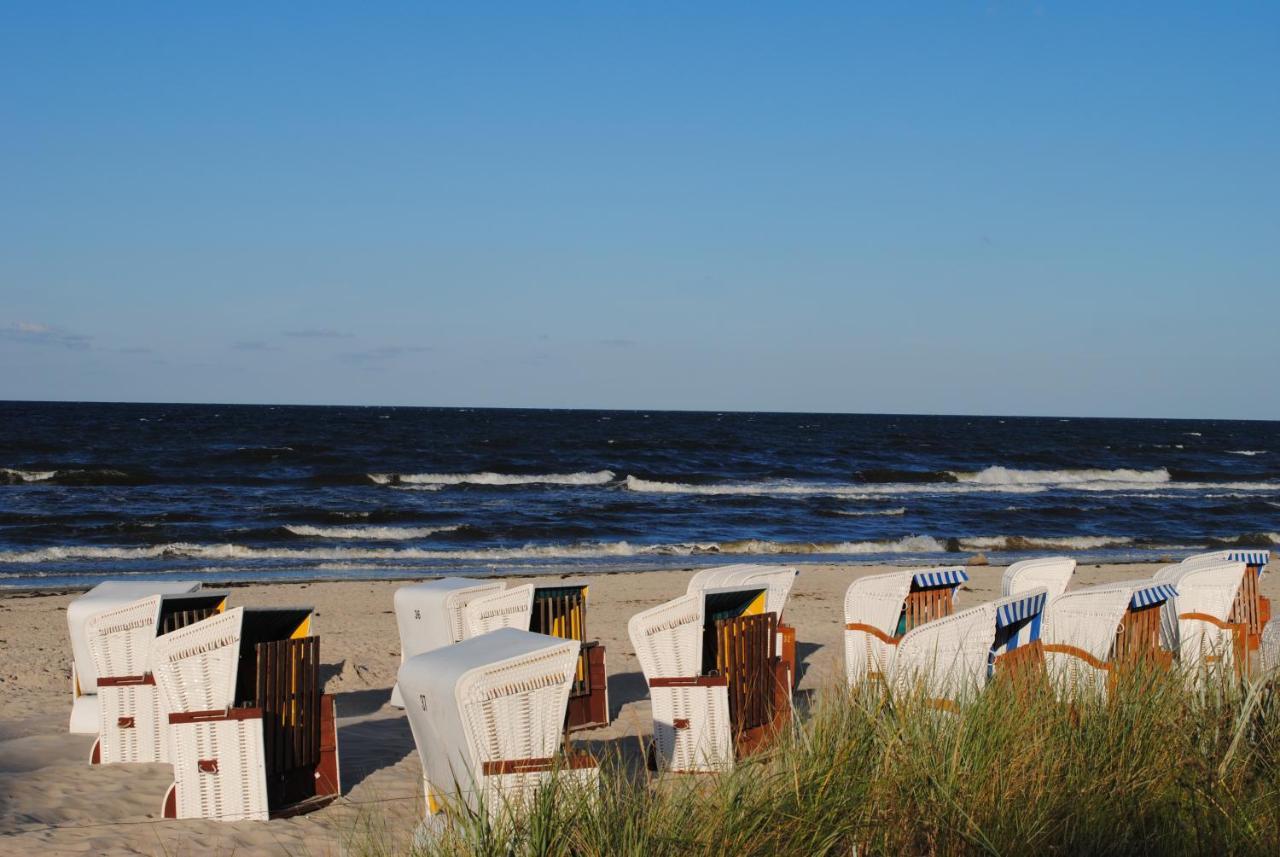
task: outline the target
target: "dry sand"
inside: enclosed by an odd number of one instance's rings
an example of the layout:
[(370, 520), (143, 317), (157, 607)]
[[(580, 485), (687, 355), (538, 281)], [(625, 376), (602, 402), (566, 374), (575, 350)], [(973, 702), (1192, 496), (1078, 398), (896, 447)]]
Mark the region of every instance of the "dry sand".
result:
[[(368, 824), (402, 847), (423, 812), (419, 762), (404, 714), (386, 704), (399, 662), (399, 645), (392, 608), (392, 592), (404, 582), (354, 581), (236, 587), (231, 605), (315, 605), (327, 691), (337, 695), (343, 800), (308, 815), (262, 823), (226, 823), (159, 820), (159, 808), (172, 774), (164, 765), (89, 766), (92, 737), (66, 733), (70, 706), (70, 659), (65, 610), (73, 595), (0, 594), (0, 854), (33, 853), (125, 855), (252, 854), (341, 854), (345, 842), (365, 838)], [(588, 634), (606, 644), (612, 726), (578, 735), (580, 741), (599, 750), (613, 745), (632, 755), (651, 729), (646, 689), (625, 630), (632, 614), (684, 592), (691, 569), (598, 575), (591, 578)], [(803, 565), (787, 609), (787, 621), (798, 629), (801, 691), (815, 691), (837, 680), (841, 668), (842, 595), (853, 578), (885, 570), (887, 566)], [(976, 567), (959, 597), (963, 608), (998, 596), (1001, 567)], [(1073, 586), (1151, 576), (1155, 565), (1090, 566), (1080, 567)], [(1264, 580), (1264, 594), (1277, 599), (1280, 589), (1271, 575)]]

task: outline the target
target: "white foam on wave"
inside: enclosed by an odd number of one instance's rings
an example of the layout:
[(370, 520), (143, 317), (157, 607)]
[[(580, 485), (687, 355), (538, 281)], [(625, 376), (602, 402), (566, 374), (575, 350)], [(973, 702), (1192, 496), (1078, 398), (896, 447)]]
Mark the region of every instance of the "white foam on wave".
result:
[(898, 483), (870, 484), (798, 482), (779, 480), (743, 483), (694, 484), (643, 479), (628, 475), (623, 483), (627, 490), (643, 493), (693, 494), (712, 495), (832, 496), (850, 499), (873, 499), (877, 497), (910, 494), (954, 494), (987, 492), (1010, 493), (1035, 493), (1046, 490), (1046, 486), (1032, 485), (968, 485), (948, 482), (930, 483)]
[(1250, 457), (1267, 454), (1267, 450), (1228, 450), (1227, 453), (1230, 454)]
[(8, 480), (14, 480), (22, 482), (36, 482), (49, 480), (55, 476), (58, 471), (31, 471), (9, 468), (0, 468), (0, 473)]
[(591, 472), (536, 474), (508, 474), (492, 472), (464, 473), (372, 474), (367, 477), (379, 484), (424, 485), (444, 486), (449, 485), (511, 486), (543, 484), (579, 486), (602, 485), (611, 482), (616, 476), (610, 469)]
[(347, 527), (329, 526), (287, 525), (283, 528), (296, 535), (310, 537), (362, 540), (401, 540), (425, 538), (438, 533), (455, 531), (459, 529), (460, 525), (429, 527), (351, 526)]
[[(141, 547), (64, 546), (25, 551), (0, 551), (1, 564), (32, 564), (66, 562), (72, 560), (153, 560), (193, 559), (224, 562), (273, 560), (342, 562), (399, 561), (491, 561), (664, 556), (739, 555), (838, 555), (943, 554), (948, 546), (940, 539), (926, 535), (914, 535), (892, 540), (825, 542), (781, 542), (753, 539), (646, 545), (623, 541), (541, 545), (527, 544), (519, 547), (447, 550), (421, 548), (361, 547), (317, 547), (303, 548), (257, 547), (233, 544), (175, 543)], [(959, 538), (960, 551), (1084, 550), (1123, 547), (1132, 544), (1132, 539), (1111, 536), (1057, 537), (992, 536)], [(217, 571), (217, 566), (203, 570)]]
[(1162, 485), (1171, 481), (1171, 474), (1164, 468), (1146, 471), (1130, 469), (1025, 470), (993, 466), (977, 472), (952, 472), (959, 482), (986, 485), (1026, 485), (1065, 486), (1113, 483), (1134, 484), (1155, 484)]
[(881, 510), (836, 510), (836, 514), (844, 516), (857, 517), (896, 516), (903, 516), (907, 511), (905, 507), (898, 508)]

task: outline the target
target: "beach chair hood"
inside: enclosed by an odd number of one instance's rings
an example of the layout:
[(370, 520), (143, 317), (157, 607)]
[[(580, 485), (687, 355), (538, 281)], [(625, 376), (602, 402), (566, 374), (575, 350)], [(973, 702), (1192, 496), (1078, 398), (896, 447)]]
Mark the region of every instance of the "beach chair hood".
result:
[(756, 586), (766, 586), (766, 612), (774, 612), (781, 620), (784, 609), (798, 572), (794, 567), (787, 567), (752, 564), (736, 564), (700, 570), (694, 574), (688, 585), (687, 594), (727, 587)]
[(1076, 569), (1076, 560), (1068, 557), (1048, 557), (1021, 561), (1008, 566), (1002, 578), (1002, 591), (1005, 597), (1041, 587), (1046, 589), (1049, 599), (1053, 599), (1065, 592)]

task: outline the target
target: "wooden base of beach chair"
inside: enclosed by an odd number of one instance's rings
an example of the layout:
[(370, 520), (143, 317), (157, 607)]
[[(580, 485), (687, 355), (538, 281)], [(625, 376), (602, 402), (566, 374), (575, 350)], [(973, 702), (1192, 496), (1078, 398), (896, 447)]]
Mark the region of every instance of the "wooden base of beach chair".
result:
[(782, 729), (790, 722), (792, 711), (790, 696), (791, 688), (789, 666), (779, 659), (774, 668), (774, 688), (771, 719), (767, 723), (739, 731), (735, 736), (735, 754), (738, 759), (744, 758), (768, 746)]
[(570, 732), (607, 726), (610, 722), (608, 702), (607, 676), (605, 658), (605, 647), (597, 642), (583, 644), (581, 656), (584, 675), (571, 691), (566, 714), (566, 730)]

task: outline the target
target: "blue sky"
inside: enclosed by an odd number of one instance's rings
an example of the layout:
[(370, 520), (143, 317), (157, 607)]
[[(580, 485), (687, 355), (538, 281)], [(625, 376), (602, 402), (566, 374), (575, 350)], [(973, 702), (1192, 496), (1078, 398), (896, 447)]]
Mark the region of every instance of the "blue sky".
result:
[(541, 406), (1280, 418), (1275, 371), (1280, 361), (1280, 6), (1257, 4), (1046, 4), (309, 4), (263, 10), (263, 4), (8, 4), (0, 22), (0, 398), (500, 406)]

